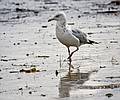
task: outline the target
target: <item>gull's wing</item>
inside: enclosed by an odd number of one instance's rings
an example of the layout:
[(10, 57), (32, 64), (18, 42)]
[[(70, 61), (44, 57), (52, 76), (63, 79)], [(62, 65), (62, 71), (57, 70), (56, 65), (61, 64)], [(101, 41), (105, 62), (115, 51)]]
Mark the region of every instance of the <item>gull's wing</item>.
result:
[(79, 39), (80, 43), (82, 44), (86, 44), (88, 42), (87, 35), (79, 30), (78, 29), (74, 29), (73, 31), (72, 29), (72, 34)]

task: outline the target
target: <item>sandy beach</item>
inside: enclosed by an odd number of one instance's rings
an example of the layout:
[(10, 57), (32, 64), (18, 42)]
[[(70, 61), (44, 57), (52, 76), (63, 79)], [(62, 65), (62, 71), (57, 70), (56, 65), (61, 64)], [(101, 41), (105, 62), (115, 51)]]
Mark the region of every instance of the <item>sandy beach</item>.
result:
[[(120, 96), (120, 0), (0, 0), (0, 100), (81, 100), (119, 100)], [(69, 65), (67, 59), (68, 55), (66, 47), (60, 43), (56, 37), (55, 32), (56, 21), (48, 23), (48, 19), (52, 17), (56, 14), (61, 11), (66, 14), (68, 28), (76, 28), (88, 34), (88, 38), (93, 40), (99, 42), (99, 44), (89, 45), (90, 44), (83, 45), (79, 48), (80, 50), (73, 55), (72, 60), (72, 66), (75, 66), (69, 74)], [(70, 49), (74, 51), (74, 47)]]

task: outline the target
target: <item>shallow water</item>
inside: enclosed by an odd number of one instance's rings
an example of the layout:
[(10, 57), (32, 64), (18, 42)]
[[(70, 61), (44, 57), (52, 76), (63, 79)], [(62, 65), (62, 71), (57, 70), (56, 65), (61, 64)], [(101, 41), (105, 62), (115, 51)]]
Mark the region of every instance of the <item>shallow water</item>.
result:
[[(36, 99), (45, 100), (43, 99), (60, 100), (77, 100), (81, 99), (86, 100), (106, 100), (110, 98), (105, 94), (112, 93), (111, 100), (119, 100), (120, 86), (120, 48), (120, 14), (119, 10), (120, 8), (118, 5), (108, 4), (111, 2), (108, 0), (86, 0), (65, 0), (64, 2), (57, 0), (55, 2), (36, 0), (24, 0), (20, 1), (12, 0), (0, 0), (0, 100), (21, 100), (19, 99), (26, 100), (26, 95), (28, 100)], [(72, 65), (74, 68), (71, 73), (68, 71), (69, 69), (68, 61), (66, 59), (68, 56), (66, 47), (59, 43), (55, 35), (55, 22), (48, 23), (47, 20), (59, 11), (63, 11), (67, 14), (68, 27), (81, 29), (84, 33), (89, 33), (88, 37), (93, 40), (100, 42), (98, 45), (85, 45), (81, 46), (79, 51), (74, 54), (72, 58)], [(104, 12), (114, 10), (119, 12), (114, 13)], [(24, 69), (28, 72), (19, 72)], [(33, 68), (35, 68), (34, 71), (29, 71)], [(56, 71), (57, 70), (58, 74), (56, 77)], [(75, 50), (72, 47), (71, 50)]]

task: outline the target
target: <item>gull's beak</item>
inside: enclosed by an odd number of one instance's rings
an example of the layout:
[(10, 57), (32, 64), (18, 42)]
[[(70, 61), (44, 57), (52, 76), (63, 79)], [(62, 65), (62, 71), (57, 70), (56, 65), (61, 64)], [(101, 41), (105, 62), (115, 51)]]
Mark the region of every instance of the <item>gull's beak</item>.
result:
[(54, 20), (56, 19), (52, 18), (47, 21), (49, 22)]

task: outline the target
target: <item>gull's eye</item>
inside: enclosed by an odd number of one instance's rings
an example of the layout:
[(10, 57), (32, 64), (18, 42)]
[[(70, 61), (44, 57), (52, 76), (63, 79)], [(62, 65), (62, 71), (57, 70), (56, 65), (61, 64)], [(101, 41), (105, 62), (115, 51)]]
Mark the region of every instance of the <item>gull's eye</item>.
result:
[(56, 17), (60, 17), (60, 15), (56, 15)]

